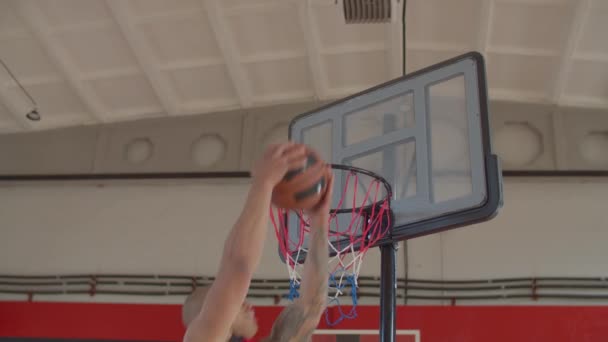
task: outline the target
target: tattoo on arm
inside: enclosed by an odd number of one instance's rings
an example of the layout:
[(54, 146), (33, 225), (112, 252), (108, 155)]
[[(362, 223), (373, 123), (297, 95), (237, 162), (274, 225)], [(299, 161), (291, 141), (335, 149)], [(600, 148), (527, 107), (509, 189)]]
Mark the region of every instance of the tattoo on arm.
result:
[(325, 308), (327, 300), (328, 278), (327, 270), (328, 262), (327, 231), (319, 227), (315, 227), (311, 237), (310, 249), (305, 262), (301, 289), (302, 295), (300, 304), (305, 307), (312, 313), (317, 315), (315, 325)]
[(309, 302), (326, 301), (327, 289), (328, 277), (327, 270), (329, 258), (328, 253), (328, 245), (327, 230), (321, 227), (313, 227), (309, 250), (304, 266), (301, 290), (303, 304), (313, 304)]
[(301, 305), (294, 304), (285, 308), (278, 317), (273, 326), (271, 334), (265, 341), (270, 342), (303, 342), (310, 341), (311, 337), (315, 330), (318, 322), (318, 315), (314, 312)]
[(309, 252), (304, 267), (303, 277), (301, 291), (302, 296), (297, 302), (285, 308), (274, 323), (270, 337), (263, 341), (270, 342), (306, 342), (310, 340), (315, 330), (319, 320), (325, 308), (327, 299), (327, 284), (328, 280), (327, 269), (328, 258), (327, 241), (327, 231), (319, 227), (312, 233)]

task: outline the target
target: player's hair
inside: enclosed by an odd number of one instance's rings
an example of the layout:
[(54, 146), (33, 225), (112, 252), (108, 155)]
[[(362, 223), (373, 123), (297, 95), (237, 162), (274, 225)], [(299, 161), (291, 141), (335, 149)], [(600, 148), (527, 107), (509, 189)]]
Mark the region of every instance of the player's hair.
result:
[(186, 299), (182, 307), (182, 319), (183, 325), (187, 327), (201, 311), (206, 295), (209, 289), (208, 287), (201, 287), (195, 289)]

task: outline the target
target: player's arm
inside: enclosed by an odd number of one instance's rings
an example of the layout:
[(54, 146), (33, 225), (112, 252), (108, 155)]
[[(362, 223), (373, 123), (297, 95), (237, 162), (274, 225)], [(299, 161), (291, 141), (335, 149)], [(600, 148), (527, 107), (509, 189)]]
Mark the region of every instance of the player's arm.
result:
[(329, 207), (331, 202), (333, 187), (333, 177), (330, 176), (330, 180), (328, 184), (328, 190), (318, 207), (309, 213), (311, 220), (309, 248), (304, 265), (300, 290), (300, 296), (295, 303), (285, 308), (274, 323), (271, 334), (266, 341), (276, 342), (309, 341), (326, 307), (328, 284), (328, 253)]
[(207, 295), (200, 313), (189, 326), (183, 341), (192, 342), (222, 342), (228, 339), (232, 325), (246, 297), (252, 276), (261, 259), (268, 222), (268, 212), (271, 201), (272, 189), (284, 176), (288, 169), (288, 165), (300, 162), (305, 163), (305, 150), (302, 146), (291, 144), (283, 144), (269, 148), (253, 169), (253, 182), (243, 209), (224, 244), (224, 249), (216, 278)]

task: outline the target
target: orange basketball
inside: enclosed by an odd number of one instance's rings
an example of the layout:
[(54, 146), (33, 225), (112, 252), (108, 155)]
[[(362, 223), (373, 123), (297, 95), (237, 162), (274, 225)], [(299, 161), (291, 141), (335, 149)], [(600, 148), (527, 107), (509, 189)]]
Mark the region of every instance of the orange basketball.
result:
[(326, 164), (317, 152), (307, 146), (305, 165), (292, 165), (289, 170), (280, 183), (275, 186), (272, 196), (272, 200), (275, 206), (287, 209), (309, 209), (314, 207), (322, 197), (326, 190), (329, 176), (326, 168)]

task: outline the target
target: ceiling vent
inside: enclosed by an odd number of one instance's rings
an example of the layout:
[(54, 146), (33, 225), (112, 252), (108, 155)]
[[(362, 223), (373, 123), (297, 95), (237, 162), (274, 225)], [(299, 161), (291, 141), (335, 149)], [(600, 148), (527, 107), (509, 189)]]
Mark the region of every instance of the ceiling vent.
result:
[(343, 0), (343, 4), (345, 20), (347, 24), (378, 23), (382, 23), (389, 22), (391, 17), (391, 0)]

